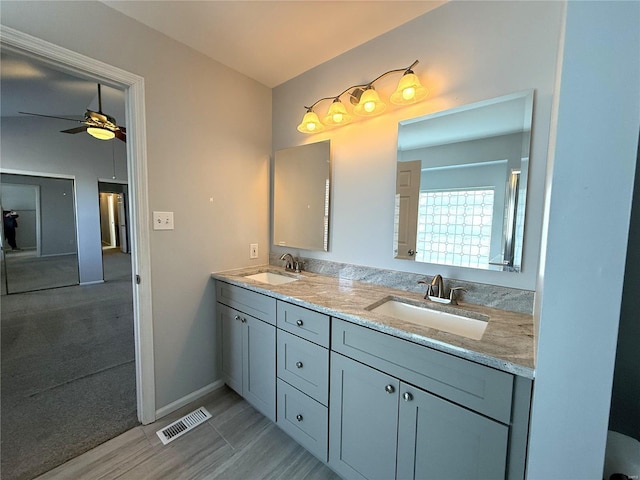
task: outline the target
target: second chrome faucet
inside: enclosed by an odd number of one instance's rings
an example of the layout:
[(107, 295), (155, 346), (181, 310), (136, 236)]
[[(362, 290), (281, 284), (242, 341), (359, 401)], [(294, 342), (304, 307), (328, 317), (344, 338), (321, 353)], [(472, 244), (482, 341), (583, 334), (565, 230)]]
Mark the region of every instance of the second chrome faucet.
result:
[(301, 262), (297, 259), (290, 253), (285, 253), (280, 256), (280, 260), (282, 260), (285, 262), (284, 265), (285, 270), (290, 271), (297, 273), (301, 272)]

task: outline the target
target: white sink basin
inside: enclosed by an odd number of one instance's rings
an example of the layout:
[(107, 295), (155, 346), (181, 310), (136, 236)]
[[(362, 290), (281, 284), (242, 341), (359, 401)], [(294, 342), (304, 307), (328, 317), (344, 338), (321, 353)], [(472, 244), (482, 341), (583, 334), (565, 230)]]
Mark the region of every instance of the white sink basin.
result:
[(280, 285), (290, 283), (298, 280), (298, 278), (284, 275), (278, 273), (270, 272), (261, 272), (251, 275), (245, 276), (245, 278), (272, 285)]
[(488, 321), (419, 306), (393, 299), (389, 299), (378, 306), (373, 305), (372, 308), (366, 308), (371, 311), (387, 315), (407, 322), (440, 330), (476, 340), (481, 339), (487, 326)]

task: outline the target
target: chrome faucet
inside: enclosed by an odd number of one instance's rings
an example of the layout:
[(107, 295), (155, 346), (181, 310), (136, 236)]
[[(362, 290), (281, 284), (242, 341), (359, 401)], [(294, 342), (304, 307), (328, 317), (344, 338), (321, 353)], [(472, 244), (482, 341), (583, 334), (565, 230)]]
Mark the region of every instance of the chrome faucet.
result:
[(299, 262), (294, 258), (292, 254), (288, 253), (286, 253), (280, 256), (280, 260), (286, 261), (285, 262), (284, 266), (285, 270), (292, 271), (300, 272), (299, 266)]
[[(417, 282), (420, 284), (427, 284), (427, 290), (423, 299), (428, 299), (440, 303), (457, 305), (456, 292), (461, 291), (466, 292), (467, 290), (462, 287), (451, 287), (449, 293), (449, 298), (445, 295), (444, 280), (440, 274), (436, 274), (430, 282), (426, 280), (421, 280)], [(437, 290), (437, 297), (434, 291), (434, 286)]]
[(432, 281), (430, 286), (433, 293), (433, 289), (434, 285), (436, 287), (438, 291), (437, 293), (439, 298), (445, 298), (444, 286), (444, 282), (442, 277), (440, 274), (436, 274), (432, 280)]
[(417, 282), (420, 284), (427, 284), (427, 290), (424, 297), (425, 299), (435, 297), (434, 290), (434, 286), (438, 290), (436, 298), (445, 298), (444, 285), (444, 281), (441, 275), (437, 273), (433, 278), (431, 282), (425, 280), (421, 280)]

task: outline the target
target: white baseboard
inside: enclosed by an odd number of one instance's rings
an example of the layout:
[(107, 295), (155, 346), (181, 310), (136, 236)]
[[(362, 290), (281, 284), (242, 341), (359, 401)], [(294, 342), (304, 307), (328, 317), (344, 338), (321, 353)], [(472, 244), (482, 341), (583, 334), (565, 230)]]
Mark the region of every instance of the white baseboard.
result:
[(156, 420), (157, 420), (169, 414), (178, 409), (195, 401), (211, 392), (220, 388), (224, 385), (224, 381), (220, 379), (175, 401), (168, 405), (156, 410)]

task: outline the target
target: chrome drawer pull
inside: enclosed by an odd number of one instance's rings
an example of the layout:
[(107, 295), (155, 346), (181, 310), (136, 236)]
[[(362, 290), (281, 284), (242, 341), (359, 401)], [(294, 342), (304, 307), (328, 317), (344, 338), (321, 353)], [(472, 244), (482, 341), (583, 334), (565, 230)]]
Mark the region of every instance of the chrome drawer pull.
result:
[(241, 320), (241, 317), (239, 315), (235, 315), (234, 319), (237, 320)]
[(297, 362), (296, 363), (296, 367), (300, 369), (301, 368), (303, 367), (303, 363), (299, 361)]
[(392, 394), (395, 390), (396, 389), (392, 386), (394, 385), (387, 385), (386, 387), (385, 385), (385, 390), (387, 393)]
[(405, 392), (403, 395), (403, 399), (406, 401), (411, 401), (413, 398), (412, 394), (408, 392)]
[(301, 326), (302, 326), (304, 322), (302, 321), (304, 320), (299, 319), (296, 321), (296, 325), (300, 327)]
[(299, 422), (303, 421), (303, 416), (301, 414), (297, 414), (299, 415), (296, 415), (296, 420)]

